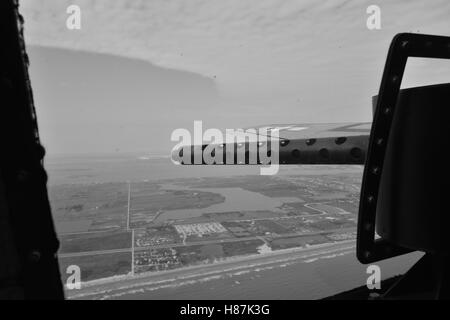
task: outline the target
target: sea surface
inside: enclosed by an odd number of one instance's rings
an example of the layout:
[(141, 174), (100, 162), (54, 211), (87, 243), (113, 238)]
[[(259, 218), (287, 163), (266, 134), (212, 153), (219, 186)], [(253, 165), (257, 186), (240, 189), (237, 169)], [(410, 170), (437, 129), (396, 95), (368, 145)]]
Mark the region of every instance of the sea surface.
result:
[[(195, 281), (176, 282), (171, 286), (162, 287), (157, 289), (135, 291), (116, 297), (122, 299), (172, 299), (187, 300), (191, 299), (210, 300), (247, 300), (265, 300), (278, 299), (282, 300), (313, 299), (321, 299), (365, 285), (368, 277), (367, 266), (363, 265), (357, 261), (353, 249), (351, 252), (326, 255), (316, 260), (314, 258), (294, 263), (282, 263), (277, 265), (265, 267), (257, 267), (248, 270), (225, 273), (209, 277), (200, 278)], [(404, 273), (420, 258), (421, 254), (414, 253), (377, 263), (381, 271), (381, 277), (384, 279)]]
[[(299, 250), (288, 250), (271, 254), (262, 254), (256, 257), (241, 258), (213, 265), (189, 268), (125, 279), (118, 281), (86, 288), (78, 292), (68, 292), (68, 296), (73, 299), (140, 299), (144, 300), (169, 299), (190, 300), (194, 299), (217, 300), (223, 299), (227, 300), (280, 299), (286, 300), (293, 299), (320, 299), (366, 285), (369, 274), (366, 267), (357, 261), (355, 255), (355, 241), (348, 241), (341, 243), (322, 245)], [(380, 266), (381, 279), (386, 279), (404, 273), (421, 257), (421, 253), (413, 253), (380, 262), (375, 265)]]
[[(205, 177), (224, 177), (250, 175), (260, 175), (261, 166), (253, 165), (183, 166), (174, 164), (168, 156), (160, 155), (126, 154), (67, 155), (47, 155), (44, 165), (49, 174), (49, 185), (80, 183), (91, 183), (137, 181), (192, 178)], [(281, 167), (277, 175), (303, 174), (308, 175), (349, 172), (353, 173), (357, 172), (362, 174), (362, 166), (316, 166), (308, 165), (302, 166), (290, 165)]]

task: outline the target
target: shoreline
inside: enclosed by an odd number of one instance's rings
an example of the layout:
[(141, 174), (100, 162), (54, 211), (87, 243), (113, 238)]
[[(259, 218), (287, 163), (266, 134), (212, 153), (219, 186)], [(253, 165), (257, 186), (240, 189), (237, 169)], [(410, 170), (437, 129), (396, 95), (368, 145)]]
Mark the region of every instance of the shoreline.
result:
[[(284, 249), (268, 252), (249, 255), (232, 257), (213, 263), (189, 266), (167, 271), (147, 272), (142, 273), (133, 276), (129, 274), (120, 275), (83, 282), (80, 290), (66, 290), (67, 298), (73, 299), (96, 295), (106, 292), (121, 290), (121, 286), (128, 284), (126, 288), (141, 286), (145, 285), (172, 282), (179, 280), (211, 275), (212, 274), (220, 273), (237, 270), (254, 266), (267, 265), (302, 258), (307, 258), (323, 254), (329, 252), (313, 252), (319, 249), (331, 249), (335, 246), (349, 244), (354, 244), (355, 240), (340, 241), (304, 247)], [(309, 255), (300, 257), (295, 255), (291, 257), (285, 257), (280, 261), (271, 259), (288, 254), (298, 254), (307, 253), (313, 251)], [(232, 264), (242, 264), (246, 262), (251, 262), (249, 264), (234, 266)], [(354, 249), (354, 245), (353, 246), (343, 249)], [(214, 270), (219, 267), (224, 267), (223, 269)], [(254, 261), (257, 264), (250, 264)], [(145, 279), (144, 283), (140, 282)], [(74, 291), (73, 295), (69, 294)], [(111, 286), (119, 286), (114, 288)], [(230, 265), (230, 268), (225, 268)]]

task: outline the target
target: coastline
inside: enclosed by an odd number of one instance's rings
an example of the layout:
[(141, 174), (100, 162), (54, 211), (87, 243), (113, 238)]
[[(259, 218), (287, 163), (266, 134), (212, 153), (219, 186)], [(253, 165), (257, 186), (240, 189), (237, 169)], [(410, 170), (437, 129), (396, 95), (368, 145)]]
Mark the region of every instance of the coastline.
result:
[(221, 260), (214, 263), (190, 266), (185, 267), (172, 270), (155, 272), (147, 272), (132, 276), (129, 274), (116, 276), (94, 280), (82, 283), (81, 289), (77, 290), (66, 291), (68, 299), (72, 299), (85, 298), (91, 296), (99, 295), (149, 285), (154, 285), (174, 282), (178, 280), (184, 280), (192, 278), (209, 276), (254, 267), (259, 267), (279, 263), (287, 263), (301, 259), (312, 259), (304, 262), (315, 262), (314, 257), (319, 255), (328, 254), (332, 254), (337, 251), (350, 250), (354, 251), (355, 245), (355, 240), (345, 240), (343, 241), (326, 243), (305, 247), (283, 249), (270, 252), (241, 256), (232, 257)]

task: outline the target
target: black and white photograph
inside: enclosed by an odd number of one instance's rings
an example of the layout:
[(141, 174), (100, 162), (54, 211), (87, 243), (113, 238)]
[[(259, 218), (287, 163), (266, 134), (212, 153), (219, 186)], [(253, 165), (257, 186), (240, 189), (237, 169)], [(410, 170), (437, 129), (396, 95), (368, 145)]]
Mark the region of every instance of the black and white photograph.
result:
[(12, 300), (146, 300), (145, 305), (166, 314), (168, 319), (286, 319), (281, 312), (295, 312), (300, 300), (328, 304), (334, 301), (450, 300), (450, 216), (447, 208), (450, 128), (450, 0), (0, 0), (0, 129), (2, 144), (0, 155), (0, 301)]

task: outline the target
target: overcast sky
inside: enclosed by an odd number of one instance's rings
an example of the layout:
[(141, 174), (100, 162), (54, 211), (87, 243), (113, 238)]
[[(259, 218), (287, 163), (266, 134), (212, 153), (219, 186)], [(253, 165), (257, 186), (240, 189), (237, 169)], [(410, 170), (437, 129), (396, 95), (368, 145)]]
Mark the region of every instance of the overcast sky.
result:
[[(170, 144), (170, 130), (180, 126), (192, 126), (192, 120), (203, 120), (210, 126), (226, 127), (251, 126), (265, 123), (367, 121), (371, 119), (371, 96), (377, 93), (386, 54), (391, 39), (397, 32), (414, 32), (450, 35), (450, 0), (393, 1), (241, 0), (187, 0), (183, 1), (149, 0), (22, 0), (21, 5), (26, 23), (26, 39), (29, 46), (40, 46), (31, 53), (32, 73), (41, 130), (52, 152), (131, 151), (153, 148), (156, 131), (146, 131), (145, 127), (165, 128), (155, 149), (161, 152)], [(108, 87), (99, 93), (95, 84), (102, 77), (97, 74), (109, 70), (108, 61), (116, 66), (122, 63), (112, 58), (101, 65), (97, 62), (102, 56), (88, 53), (115, 55), (126, 58), (118, 73), (127, 73), (128, 77), (121, 82), (113, 81), (114, 94), (108, 94)], [(125, 112), (113, 112), (107, 116), (99, 111), (89, 115), (91, 123), (74, 135), (73, 130), (82, 120), (78, 110), (96, 108), (97, 104), (119, 106), (118, 98), (135, 96), (137, 91), (156, 91), (162, 94), (142, 94), (135, 100), (120, 101)], [(450, 74), (440, 72), (441, 66), (425, 73), (423, 63), (418, 63), (408, 80), (413, 85), (422, 80), (418, 75), (426, 74), (434, 82), (450, 79)], [(82, 11), (82, 30), (66, 29), (66, 8), (71, 4), (79, 5)], [(368, 30), (366, 7), (376, 3), (381, 9), (381, 30)], [(102, 137), (91, 136), (102, 115), (105, 126)], [(147, 77), (136, 70), (137, 65), (140, 71), (159, 75), (168, 81), (147, 81)], [(118, 132), (121, 119), (128, 126), (140, 125), (142, 129), (128, 129)], [(71, 110), (61, 111), (61, 103), (71, 98)], [(62, 71), (52, 70), (52, 59), (57, 59)], [(132, 74), (139, 74), (139, 81), (145, 82), (137, 86)], [(144, 143), (142, 135), (150, 135), (150, 140)], [(91, 138), (89, 148), (81, 143)], [(135, 107), (145, 102), (148, 108)], [(60, 134), (61, 126), (66, 128), (65, 134)], [(67, 52), (80, 51), (74, 56)], [(137, 59), (136, 64), (131, 63), (130, 59)], [(85, 75), (79, 75), (81, 67)]]

